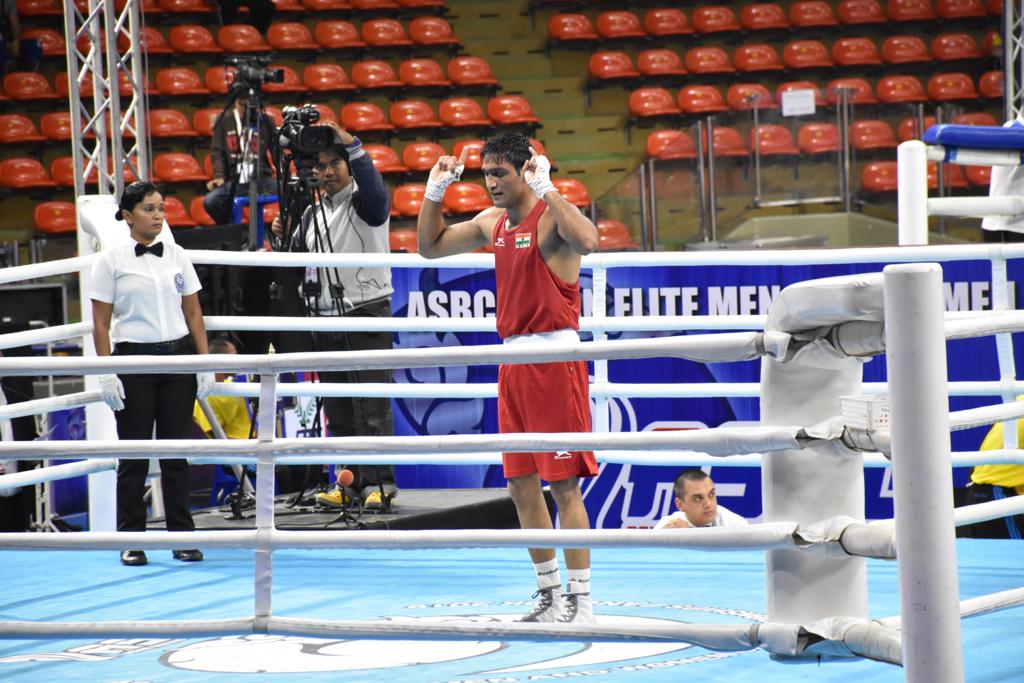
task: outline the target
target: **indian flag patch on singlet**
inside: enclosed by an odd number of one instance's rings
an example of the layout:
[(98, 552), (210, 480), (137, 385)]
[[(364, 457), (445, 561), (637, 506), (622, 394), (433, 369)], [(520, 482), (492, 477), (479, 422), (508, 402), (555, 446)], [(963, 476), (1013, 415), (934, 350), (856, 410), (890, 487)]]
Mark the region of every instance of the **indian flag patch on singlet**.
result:
[(515, 241), (515, 249), (529, 248), (531, 243), (531, 234), (525, 234), (516, 236)]

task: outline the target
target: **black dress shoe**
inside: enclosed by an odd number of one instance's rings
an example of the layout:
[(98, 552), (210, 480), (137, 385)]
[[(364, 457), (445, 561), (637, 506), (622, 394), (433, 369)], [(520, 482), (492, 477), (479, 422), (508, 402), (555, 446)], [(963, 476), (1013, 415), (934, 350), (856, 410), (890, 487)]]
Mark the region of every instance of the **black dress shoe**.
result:
[(120, 553), (120, 560), (123, 565), (130, 566), (140, 566), (145, 565), (149, 562), (144, 551), (136, 550), (127, 550)]
[(172, 554), (174, 559), (185, 562), (193, 562), (202, 561), (204, 558), (201, 550), (195, 549), (190, 550), (174, 550)]

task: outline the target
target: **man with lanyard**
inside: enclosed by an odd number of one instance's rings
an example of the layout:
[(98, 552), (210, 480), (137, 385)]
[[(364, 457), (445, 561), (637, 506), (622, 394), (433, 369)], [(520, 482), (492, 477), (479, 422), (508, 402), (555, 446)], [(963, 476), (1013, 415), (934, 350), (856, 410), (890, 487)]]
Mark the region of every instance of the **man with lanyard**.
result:
[[(461, 176), (466, 157), (442, 156), (431, 171), (418, 220), (419, 253), (430, 259), (472, 250), (486, 244), (494, 244), (497, 293), (497, 331), (506, 344), (578, 344), (581, 256), (598, 249), (598, 232), (591, 221), (559, 194), (550, 179), (550, 162), (532, 149), (526, 135), (507, 133), (488, 140), (481, 153), (484, 176), (494, 205), (467, 221), (446, 226), (441, 210), (445, 188)], [(590, 432), (589, 372), (585, 361), (501, 365), (498, 380), (498, 424), (500, 433), (541, 432)], [(562, 528), (588, 529), (590, 525), (577, 478), (597, 475), (597, 463), (590, 451), (504, 453), (503, 466), (521, 528), (551, 529), (553, 525), (541, 488), (541, 479), (549, 482)], [(588, 548), (567, 548), (564, 553), (568, 573), (566, 590), (562, 592), (557, 555), (552, 548), (529, 548), (538, 583), (537, 604), (521, 621), (590, 623), (594, 621), (590, 591), (590, 557)]]
[[(291, 251), (323, 253), (389, 253), (390, 202), (386, 184), (358, 139), (333, 122), (324, 122), (336, 133), (336, 139), (329, 149), (319, 152), (317, 164), (313, 168), (319, 189), (318, 201), (306, 209), (290, 241)], [(309, 268), (302, 289), (311, 315), (391, 318), (390, 296), (393, 292), (390, 267), (360, 267), (356, 268)], [(391, 401), (389, 397), (328, 397), (323, 400), (329, 435), (334, 436), (386, 436), (394, 434)], [(355, 478), (348, 492), (339, 488), (318, 494), (317, 503), (337, 509), (358, 494), (368, 509), (388, 507), (397, 493), (393, 466), (388, 465), (350, 466)], [(379, 350), (392, 348), (391, 332), (328, 332), (314, 334), (317, 351)], [(351, 372), (319, 372), (321, 382), (387, 383), (392, 381), (391, 370), (360, 370)], [(272, 233), (279, 239), (283, 236), (283, 222), (276, 217), (271, 226)]]
[(268, 117), (261, 112), (249, 112), (247, 98), (242, 92), (230, 107), (215, 122), (211, 143), (211, 157), (213, 168), (213, 177), (207, 184), (208, 193), (203, 200), (204, 209), (220, 225), (228, 224), (231, 220), (233, 200), (235, 196), (246, 196), (249, 191), (249, 183), (256, 178), (258, 194), (275, 194), (277, 189), (268, 153), (268, 142), (273, 136), (273, 126)]

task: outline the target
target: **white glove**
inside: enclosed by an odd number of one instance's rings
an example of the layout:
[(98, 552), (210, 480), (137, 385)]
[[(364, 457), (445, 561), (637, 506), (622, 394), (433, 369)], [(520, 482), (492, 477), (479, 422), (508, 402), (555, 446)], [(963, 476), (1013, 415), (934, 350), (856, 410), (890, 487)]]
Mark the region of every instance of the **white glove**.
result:
[(125, 396), (123, 385), (118, 376), (114, 374), (105, 374), (98, 377), (100, 383), (103, 400), (112, 410), (118, 411), (124, 408), (123, 400)]
[(201, 372), (196, 374), (197, 382), (197, 391), (196, 395), (197, 399), (203, 399), (209, 396), (216, 382), (215, 374), (210, 372)]
[(458, 160), (450, 156), (441, 157), (431, 171), (425, 190), (425, 198), (436, 203), (441, 203), (447, 187), (460, 179), (465, 167), (465, 160), (468, 148), (463, 150), (463, 152)]
[(535, 155), (524, 165), (523, 172), (524, 179), (528, 185), (534, 192), (537, 197), (543, 200), (547, 193), (553, 191), (557, 191), (550, 178), (551, 165), (549, 159), (543, 155)]

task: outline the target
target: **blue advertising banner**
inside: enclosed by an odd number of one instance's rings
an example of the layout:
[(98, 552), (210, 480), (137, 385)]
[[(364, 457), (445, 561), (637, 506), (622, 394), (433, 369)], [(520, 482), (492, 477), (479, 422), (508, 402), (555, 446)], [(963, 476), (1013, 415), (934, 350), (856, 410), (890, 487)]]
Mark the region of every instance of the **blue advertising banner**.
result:
[[(613, 268), (608, 271), (607, 312), (609, 316), (672, 315), (765, 315), (775, 297), (787, 285), (808, 280), (881, 270), (885, 264), (803, 266)], [(671, 484), (680, 467), (604, 465), (598, 477), (584, 483), (585, 500), (595, 528), (649, 527), (672, 510)], [(395, 269), (393, 309), (395, 317), (463, 318), (493, 316), (495, 301), (492, 270), (430, 269)], [(715, 427), (758, 423), (759, 411), (757, 398), (642, 399), (622, 398), (611, 401), (611, 430), (618, 431)], [(497, 433), (495, 399), (396, 399), (396, 431), (397, 435)], [(610, 382), (714, 383), (759, 381), (760, 361), (704, 364), (669, 358), (610, 361)], [(992, 309), (991, 268), (987, 260), (943, 264), (947, 310), (960, 311)], [(466, 487), (503, 485), (500, 466), (401, 466), (397, 474), (400, 485), (412, 487)], [(761, 515), (761, 489), (759, 468), (712, 467), (720, 503), (747, 518)], [(948, 344), (949, 380), (998, 380), (999, 374), (994, 338), (953, 341)], [(496, 382), (496, 366), (395, 371), (397, 382)], [(408, 348), (498, 343), (495, 333), (395, 333), (395, 347)], [(887, 468), (865, 469), (867, 518), (892, 518), (891, 471)], [(987, 430), (983, 428), (953, 432), (953, 450), (976, 450)], [(864, 364), (864, 381), (885, 382), (885, 357), (877, 357)], [(956, 410), (1001, 402), (994, 397), (951, 397), (950, 408)], [(591, 272), (582, 272), (584, 316), (592, 312)], [(1010, 281), (1021, 280), (1022, 262), (1009, 262)], [(610, 333), (609, 338), (666, 335), (659, 333)], [(962, 469), (955, 472), (955, 484), (963, 485), (968, 473)], [(1022, 360), (1019, 340), (1014, 339), (1018, 364)]]

